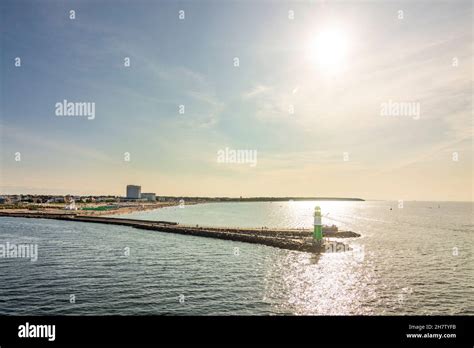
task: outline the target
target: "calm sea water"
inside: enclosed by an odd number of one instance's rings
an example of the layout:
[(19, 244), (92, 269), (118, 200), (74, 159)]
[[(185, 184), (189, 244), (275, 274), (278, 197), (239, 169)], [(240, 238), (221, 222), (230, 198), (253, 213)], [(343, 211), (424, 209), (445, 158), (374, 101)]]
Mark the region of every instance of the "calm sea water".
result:
[[(349, 252), (315, 255), (244, 243), (170, 234), (118, 226), (34, 219), (0, 218), (0, 243), (37, 243), (39, 258), (35, 263), (26, 259), (0, 258), (0, 314), (88, 314), (93, 315), (116, 314), (131, 315), (154, 314), (227, 315), (250, 314), (350, 314), (474, 314), (473, 203), (431, 202), (405, 202), (401, 210), (396, 202), (369, 202), (325, 202), (217, 203), (166, 208), (150, 212), (130, 214), (132, 218), (167, 220), (190, 224), (224, 226), (311, 227), (314, 205), (321, 205), (324, 216), (323, 222), (361, 233), (363, 237), (345, 240), (355, 249)], [(76, 303), (70, 302), (72, 294)]]

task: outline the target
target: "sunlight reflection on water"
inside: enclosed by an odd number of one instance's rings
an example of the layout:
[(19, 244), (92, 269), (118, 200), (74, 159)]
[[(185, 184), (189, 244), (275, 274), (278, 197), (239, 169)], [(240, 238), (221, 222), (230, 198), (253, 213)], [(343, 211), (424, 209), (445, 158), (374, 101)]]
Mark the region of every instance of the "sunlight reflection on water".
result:
[[(403, 209), (396, 209), (396, 202), (275, 202), (271, 203), (217, 203), (165, 209), (130, 215), (135, 218), (167, 220), (193, 224), (225, 226), (312, 227), (315, 204), (322, 206), (324, 224), (334, 223), (341, 229), (347, 229), (363, 234), (360, 238), (343, 239), (353, 249), (345, 252), (315, 255), (252, 244), (134, 229), (129, 227), (36, 219), (0, 218), (0, 242), (33, 242), (39, 244), (39, 260), (34, 263), (11, 259), (0, 260), (0, 314), (98, 314), (185, 314), (189, 315), (282, 314), (378, 314), (474, 314), (472, 303), (473, 269), (472, 237), (474, 232), (472, 224), (473, 203), (406, 202)], [(65, 292), (80, 291), (81, 305), (73, 306), (63, 301)], [(25, 279), (36, 285), (27, 292), (23, 289)], [(186, 293), (186, 306), (181, 305), (176, 297)], [(125, 245), (132, 251), (129, 259), (122, 256)]]
[[(473, 308), (464, 308), (458, 294), (464, 286), (462, 280), (472, 269), (472, 251), (463, 246), (470, 245), (466, 241), (472, 233), (472, 203), (422, 202), (406, 202), (403, 209), (397, 209), (397, 202), (291, 201), (285, 202), (235, 203), (216, 203), (190, 206), (185, 209), (167, 208), (134, 216), (146, 219), (159, 219), (204, 225), (256, 227), (312, 228), (314, 207), (320, 205), (323, 216), (323, 224), (338, 226), (340, 230), (350, 230), (361, 233), (362, 237), (343, 240), (354, 250), (341, 253), (326, 253), (320, 256), (295, 252), (279, 251), (277, 257), (266, 265), (264, 278), (265, 292), (264, 297), (278, 311), (300, 314), (341, 314), (462, 313), (472, 313)], [(464, 250), (457, 257), (452, 257), (452, 245)], [(448, 246), (445, 237), (445, 231), (450, 231)], [(439, 282), (439, 276), (450, 281)], [(446, 302), (449, 297), (452, 301)]]

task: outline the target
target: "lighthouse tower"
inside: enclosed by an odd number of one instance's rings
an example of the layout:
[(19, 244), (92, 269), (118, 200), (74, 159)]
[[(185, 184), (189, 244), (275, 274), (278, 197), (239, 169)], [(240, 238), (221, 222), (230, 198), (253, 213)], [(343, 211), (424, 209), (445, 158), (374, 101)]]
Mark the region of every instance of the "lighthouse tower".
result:
[(321, 242), (322, 240), (322, 227), (321, 210), (319, 206), (317, 206), (315, 207), (314, 216), (314, 228), (313, 237), (317, 242)]

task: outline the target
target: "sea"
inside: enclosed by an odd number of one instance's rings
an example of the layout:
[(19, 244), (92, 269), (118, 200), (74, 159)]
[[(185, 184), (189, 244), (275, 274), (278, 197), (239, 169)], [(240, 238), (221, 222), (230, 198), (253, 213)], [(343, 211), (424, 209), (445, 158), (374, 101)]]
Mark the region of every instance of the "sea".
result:
[(37, 247), (37, 259), (0, 254), (0, 315), (424, 315), (474, 315), (474, 309), (474, 219), (472, 202), (358, 201), (290, 201), (286, 202), (262, 202), (212, 203), (176, 206), (114, 217), (172, 221), (190, 225), (244, 227), (312, 228), (314, 207), (321, 206), (324, 224), (360, 233), (361, 237), (342, 240), (352, 248), (344, 252), (316, 254), (286, 250), (260, 245), (201, 237), (179, 235), (112, 225), (39, 219), (0, 217), (0, 251), (12, 246), (33, 245)]

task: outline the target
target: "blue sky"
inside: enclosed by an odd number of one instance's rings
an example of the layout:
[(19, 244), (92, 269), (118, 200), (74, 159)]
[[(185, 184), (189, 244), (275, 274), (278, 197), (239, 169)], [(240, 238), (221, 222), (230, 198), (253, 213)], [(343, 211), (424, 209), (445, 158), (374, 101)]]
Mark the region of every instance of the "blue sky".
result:
[[(159, 1), (2, 1), (2, 103), (1, 112), (2, 140), (2, 180), (0, 187), (2, 193), (71, 193), (124, 194), (125, 184), (142, 184), (143, 190), (169, 195), (217, 195), (256, 196), (305, 195), (356, 196), (371, 199), (472, 200), (472, 4), (468, 1), (438, 2), (376, 2), (195, 1), (181, 2)], [(347, 48), (341, 63), (323, 67), (312, 59), (314, 38), (328, 29), (341, 32)], [(55, 104), (64, 100), (96, 103), (95, 120), (78, 117), (60, 118), (55, 115)], [(216, 152), (224, 148), (257, 150), (258, 166), (216, 162)], [(420, 118), (380, 116), (380, 105), (388, 100), (420, 103)], [(335, 62), (334, 46), (327, 45), (321, 49)], [(14, 57), (21, 57), (22, 67), (14, 67)], [(131, 57), (131, 67), (123, 67), (124, 57)], [(69, 10), (76, 10), (76, 20), (69, 19)], [(177, 107), (185, 104), (185, 114), (179, 115)], [(179, 20), (178, 11), (185, 10), (185, 20)], [(131, 161), (124, 161), (124, 152), (130, 153)], [(289, 10), (294, 10), (294, 20), (288, 18)], [(15, 161), (16, 152), (21, 153), (21, 161)], [(232, 65), (236, 56), (241, 66)], [(287, 111), (290, 105), (296, 110), (291, 114)], [(458, 161), (453, 161), (453, 153), (458, 153)], [(403, 19), (397, 18), (402, 9)]]

